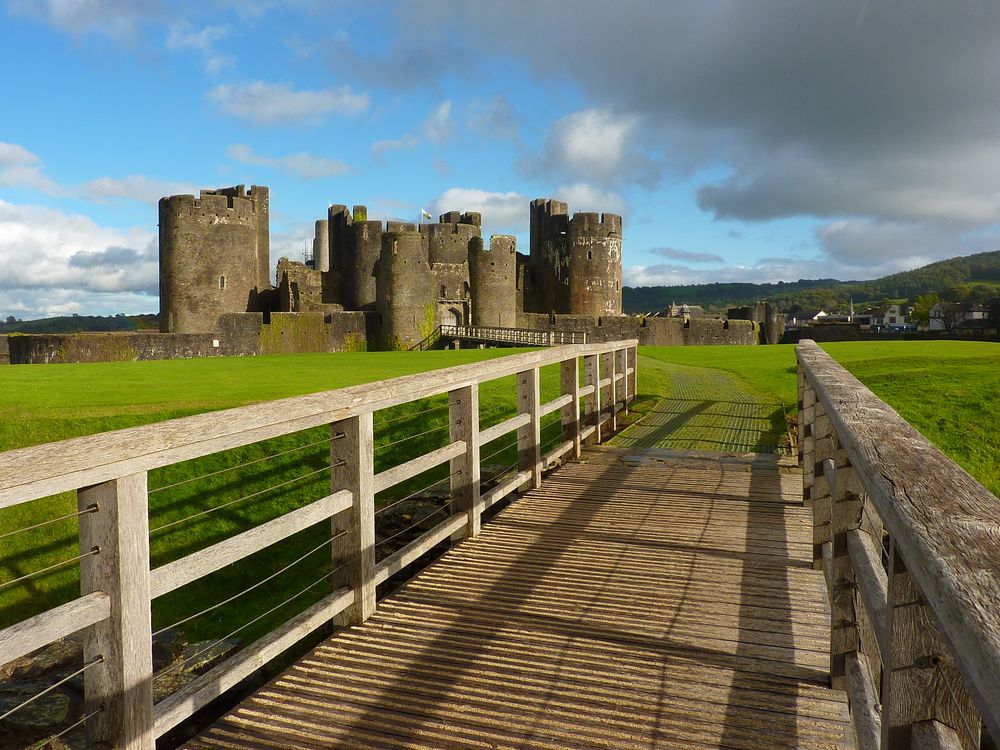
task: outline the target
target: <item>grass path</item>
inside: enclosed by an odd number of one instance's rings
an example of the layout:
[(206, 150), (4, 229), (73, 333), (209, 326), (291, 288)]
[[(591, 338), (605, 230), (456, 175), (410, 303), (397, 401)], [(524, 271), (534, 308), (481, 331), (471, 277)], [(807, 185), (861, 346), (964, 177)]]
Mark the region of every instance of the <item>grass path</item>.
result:
[(612, 445), (636, 447), (655, 447), (684, 450), (777, 453), (784, 430), (784, 418), (780, 403), (748, 387), (734, 374), (715, 369), (679, 365), (642, 355), (639, 367), (657, 369), (666, 398), (661, 399), (640, 420), (611, 440)]

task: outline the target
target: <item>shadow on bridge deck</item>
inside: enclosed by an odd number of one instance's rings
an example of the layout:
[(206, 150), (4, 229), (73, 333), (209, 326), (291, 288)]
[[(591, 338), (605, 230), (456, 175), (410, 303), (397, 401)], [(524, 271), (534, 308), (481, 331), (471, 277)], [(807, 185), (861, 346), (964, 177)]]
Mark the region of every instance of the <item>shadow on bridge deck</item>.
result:
[(811, 521), (798, 502), (800, 479), (784, 458), (605, 448), (586, 451), (584, 461), (566, 465), (496, 517), (476, 539), (463, 542), (385, 601), (368, 623), (340, 631), (189, 744), (193, 748), (612, 748), (709, 747), (754, 748), (851, 746), (851, 735), (844, 696), (827, 689), (828, 613), (821, 574), (811, 570)]

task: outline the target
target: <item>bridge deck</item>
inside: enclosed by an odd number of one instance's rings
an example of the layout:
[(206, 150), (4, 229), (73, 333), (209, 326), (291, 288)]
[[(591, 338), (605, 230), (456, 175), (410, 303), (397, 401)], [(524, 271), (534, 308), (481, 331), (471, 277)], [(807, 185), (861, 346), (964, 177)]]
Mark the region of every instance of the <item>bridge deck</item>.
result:
[(385, 601), (365, 625), (342, 630), (189, 743), (190, 748), (667, 748), (827, 748), (853, 745), (844, 695), (827, 689), (829, 616), (822, 574), (811, 569), (811, 519), (798, 502), (802, 478), (777, 459), (630, 449), (588, 449), (583, 462), (567, 464), (487, 524), (479, 537), (456, 547)]

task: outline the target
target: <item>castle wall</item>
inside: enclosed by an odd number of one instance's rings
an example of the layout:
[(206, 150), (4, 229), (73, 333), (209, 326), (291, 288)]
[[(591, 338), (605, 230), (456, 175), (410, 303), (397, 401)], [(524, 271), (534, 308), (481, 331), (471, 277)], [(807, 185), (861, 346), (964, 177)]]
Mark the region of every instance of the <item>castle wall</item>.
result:
[(0, 335), (0, 365), (9, 364), (10, 362), (10, 358), (8, 344), (8, 335)]
[(569, 260), (568, 277), (568, 306), (565, 310), (571, 314), (597, 316), (621, 315), (622, 311), (621, 266), (622, 237), (621, 230), (621, 217), (613, 214), (577, 213), (568, 223)]
[(753, 305), (730, 309), (727, 316), (732, 320), (738, 319), (751, 320), (757, 323), (759, 329), (760, 343), (774, 344), (781, 343), (785, 328), (786, 316), (770, 303), (758, 302)]
[[(463, 223), (439, 223), (437, 224), (423, 224), (419, 226), (419, 230), (426, 238), (430, 263), (433, 265), (439, 263), (461, 264), (466, 262), (469, 254), (470, 244), (473, 239), (480, 237), (480, 229), (478, 225)], [(446, 214), (441, 217), (443, 222), (451, 214)]]
[(523, 313), (518, 316), (517, 327), (546, 330), (547, 329), (586, 333), (588, 342), (598, 342), (637, 338), (640, 345), (659, 346), (735, 345), (753, 345), (757, 343), (757, 326), (751, 321), (730, 321), (714, 319), (692, 319), (687, 321), (677, 318), (670, 318), (627, 316), (603, 316), (599, 318), (580, 315), (558, 315), (552, 316), (535, 313)]
[(152, 360), (231, 356), (253, 356), (263, 354), (315, 352), (358, 351), (366, 348), (366, 325), (374, 313), (352, 312), (337, 312), (330, 314), (272, 314), (272, 323), (264, 326), (262, 313), (229, 314), (219, 317), (219, 330), (209, 333), (187, 334), (142, 333), (127, 332), (23, 335), (9, 337), (11, 364), (36, 364)]
[(418, 343), (431, 332), (435, 324), (435, 301), (434, 276), (429, 265), (427, 251), (422, 235), (417, 231), (405, 229), (398, 231), (387, 231), (382, 237), (382, 245), (377, 271), (378, 276), (376, 309), (380, 317), (380, 349), (406, 349)]
[(327, 302), (327, 283), (328, 275), (314, 270), (302, 263), (282, 258), (278, 262), (276, 275), (277, 279), (278, 309), (284, 312), (333, 312), (342, 309), (341, 305)]
[(516, 285), (518, 269), (515, 237), (507, 235), (495, 235), (490, 238), (489, 251), (485, 250), (482, 240), (474, 244), (469, 254), (469, 275), (472, 303), (472, 324), (477, 326), (514, 327), (517, 322), (517, 292)]
[(524, 310), (529, 312), (552, 313), (565, 313), (569, 311), (569, 279), (568, 208), (565, 202), (546, 199), (534, 199), (530, 205), (530, 251), (528, 267), (525, 275)]
[[(161, 331), (175, 333), (201, 333), (213, 331), (219, 314), (256, 309), (258, 292), (262, 290), (259, 264), (260, 220), (266, 233), (267, 218), (257, 214), (258, 206), (266, 206), (266, 188), (252, 187), (254, 198), (240, 197), (244, 192), (242, 186), (217, 191), (202, 191), (199, 198), (189, 195), (166, 197), (159, 201), (160, 319)], [(262, 277), (270, 277), (266, 267)]]

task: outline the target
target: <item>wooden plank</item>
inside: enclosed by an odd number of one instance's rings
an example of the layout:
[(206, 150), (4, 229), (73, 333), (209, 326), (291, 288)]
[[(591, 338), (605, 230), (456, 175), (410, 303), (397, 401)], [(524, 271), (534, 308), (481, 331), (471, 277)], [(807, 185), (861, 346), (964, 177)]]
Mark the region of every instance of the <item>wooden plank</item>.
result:
[(375, 611), (376, 593), (374, 581), (375, 549), (374, 482), (373, 469), (374, 445), (373, 414), (367, 413), (331, 424), (331, 434), (341, 438), (331, 440), (331, 488), (335, 491), (346, 489), (353, 495), (351, 508), (331, 517), (331, 553), (333, 570), (341, 573), (331, 576), (332, 588), (346, 586), (354, 592), (351, 606), (337, 620), (337, 624), (357, 624), (365, 621)]
[(30, 653), (40, 648), (104, 620), (110, 616), (110, 597), (102, 591), (95, 591), (0, 630), (0, 666)]
[(190, 583), (282, 540), (312, 525), (350, 508), (353, 502), (350, 491), (342, 490), (203, 549), (155, 569), (150, 574), (150, 595), (154, 599)]
[(154, 737), (159, 737), (192, 715), (319, 627), (325, 624), (354, 604), (354, 592), (345, 588), (336, 591), (284, 623), (276, 629), (207, 672), (157, 704), (155, 710)]
[(997, 553), (996, 529), (1000, 527), (1000, 505), (996, 497), (962, 470), (810, 340), (797, 346), (799, 361), (816, 392), (865, 487), (876, 510), (898, 547), (909, 571), (930, 608), (992, 735), (1000, 736), (1000, 636), (1000, 601), (997, 594), (1000, 577), (1000, 557)]
[(600, 356), (595, 354), (584, 357), (584, 387), (581, 391), (584, 401), (582, 420), (585, 427), (584, 431), (587, 435), (582, 435), (585, 445), (592, 445), (601, 443), (601, 433), (599, 420), (602, 402), (602, 394), (599, 385), (601, 370)]
[(382, 409), (440, 394), (460, 387), (512, 375), (529, 368), (558, 363), (567, 358), (601, 352), (618, 345), (635, 345), (635, 339), (617, 343), (572, 345), (437, 370), (431, 379), (424, 373), (230, 409), (14, 450), (0, 454), (0, 508), (157, 468)]
[(540, 380), (538, 367), (517, 374), (518, 412), (530, 416), (529, 422), (518, 429), (518, 470), (530, 472), (530, 478), (518, 490), (523, 491), (540, 488), (542, 479), (540, 405)]
[(845, 678), (857, 750), (879, 750), (881, 745), (881, 708), (878, 691), (872, 679), (872, 674), (865, 655), (857, 651), (845, 654)]
[(492, 488), (483, 494), (483, 508), (488, 508), (497, 502), (516, 490), (531, 478), (530, 472), (525, 470), (519, 472), (504, 482)]
[(889, 654), (888, 633), (888, 612), (887, 577), (881, 562), (881, 555), (875, 548), (870, 536), (865, 532), (855, 529), (847, 533), (847, 543), (856, 574), (856, 581), (875, 634), (880, 654), (885, 656)]
[(468, 448), (465, 441), (459, 440), (374, 475), (373, 488), (375, 493), (381, 492), (393, 486), (464, 454)]
[(910, 747), (914, 750), (959, 750), (963, 747), (958, 733), (953, 729), (937, 721), (930, 720), (916, 723), (913, 728)]
[(104, 707), (86, 725), (88, 743), (95, 746), (104, 743), (128, 750), (154, 750), (152, 730), (152, 661), (147, 476), (141, 473), (80, 490), (77, 499), (80, 512), (95, 504), (99, 510), (79, 515), (79, 540), (82, 555), (98, 548), (99, 552), (80, 560), (80, 585), (83, 596), (102, 590), (110, 599), (110, 615), (84, 631), (84, 661), (101, 660), (84, 673), (85, 713)]
[(595, 388), (593, 384), (588, 384), (580, 387), (578, 391), (578, 396), (581, 398), (591, 395), (595, 392)]
[(541, 418), (556, 411), (560, 411), (563, 407), (573, 402), (574, 398), (573, 394), (565, 394), (557, 398), (540, 406), (539, 413)]
[(456, 532), (456, 542), (460, 537), (476, 537), (480, 530), (482, 506), (480, 492), (479, 394), (478, 385), (474, 384), (449, 393), (449, 422), (450, 438), (456, 443), (463, 443), (466, 447), (464, 451), (450, 461), (450, 486), (453, 512), (462, 513), (467, 522), (465, 528)]
[(373, 578), (375, 585), (379, 585), (417, 559), (439, 543), (460, 531), (467, 525), (467, 513), (463, 512), (450, 517), (391, 555), (380, 561), (376, 564)]
[(571, 440), (567, 440), (554, 447), (542, 456), (542, 462), (543, 468), (547, 468), (551, 464), (567, 453), (573, 450), (575, 443)]
[(563, 432), (563, 436), (573, 442), (573, 456), (578, 459), (581, 454), (580, 415), (579, 410), (579, 359), (575, 357), (562, 362), (560, 366), (560, 379), (561, 391), (564, 397), (568, 396), (569, 400), (561, 409), (561, 421)]
[(847, 535), (860, 527), (863, 513), (863, 488), (844, 451), (840, 448), (837, 452), (836, 468), (832, 472), (830, 491), (831, 525), (833, 558), (831, 563), (832, 573), (831, 606), (831, 686), (835, 689), (846, 689), (845, 654), (862, 650), (861, 636), (858, 620), (858, 595), (855, 569), (848, 548)]
[(479, 436), (479, 442), (480, 446), (484, 445), (517, 429), (522, 426), (527, 425), (530, 421), (530, 414), (523, 413), (480, 431)]

